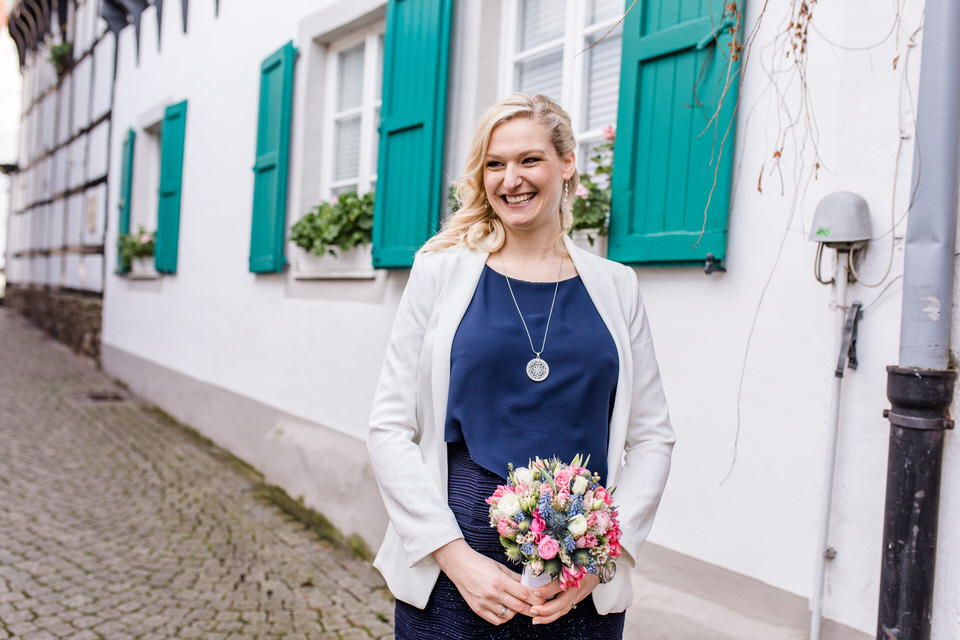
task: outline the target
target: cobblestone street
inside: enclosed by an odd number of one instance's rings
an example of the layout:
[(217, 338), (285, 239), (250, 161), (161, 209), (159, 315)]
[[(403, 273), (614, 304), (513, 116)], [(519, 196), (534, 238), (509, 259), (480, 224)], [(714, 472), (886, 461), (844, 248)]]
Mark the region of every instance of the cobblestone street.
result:
[(313, 533), (255, 494), (261, 478), (223, 452), (193, 436), (158, 411), (137, 401), (92, 365), (46, 337), (20, 317), (0, 307), (0, 591), (0, 640), (197, 638), (354, 640), (392, 637), (392, 602), (378, 574), (366, 563), (353, 560), (347, 552), (319, 542)]

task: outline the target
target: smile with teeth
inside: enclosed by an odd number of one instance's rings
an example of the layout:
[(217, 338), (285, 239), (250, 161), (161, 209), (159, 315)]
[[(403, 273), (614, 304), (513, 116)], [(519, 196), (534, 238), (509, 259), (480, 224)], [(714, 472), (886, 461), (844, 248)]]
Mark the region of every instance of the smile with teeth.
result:
[(527, 194), (507, 195), (503, 196), (505, 200), (508, 205), (518, 205), (525, 204), (533, 198), (535, 194), (531, 193), (525, 193)]

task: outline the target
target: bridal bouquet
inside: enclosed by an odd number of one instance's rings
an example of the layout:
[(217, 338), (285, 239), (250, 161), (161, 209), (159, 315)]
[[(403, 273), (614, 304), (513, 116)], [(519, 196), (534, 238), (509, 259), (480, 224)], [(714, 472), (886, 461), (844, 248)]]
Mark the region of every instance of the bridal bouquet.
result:
[(578, 454), (568, 466), (555, 458), (544, 460), (537, 458), (526, 467), (514, 468), (510, 465), (507, 485), (501, 485), (486, 501), (490, 506), (491, 525), (497, 529), (508, 558), (512, 563), (523, 565), (523, 583), (532, 586), (544, 585), (554, 578), (559, 578), (561, 589), (576, 588), (586, 573), (598, 575), (621, 554), (620, 540), (621, 533), (616, 511), (612, 504), (612, 487), (609, 491), (602, 486), (598, 475), (581, 466), (582, 459)]

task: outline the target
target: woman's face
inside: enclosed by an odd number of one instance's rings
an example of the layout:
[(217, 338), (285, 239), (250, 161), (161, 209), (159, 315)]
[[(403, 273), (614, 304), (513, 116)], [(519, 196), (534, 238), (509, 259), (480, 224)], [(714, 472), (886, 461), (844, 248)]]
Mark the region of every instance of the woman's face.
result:
[(508, 231), (535, 231), (554, 227), (559, 230), (560, 224), (559, 210), (564, 181), (572, 176), (575, 169), (573, 153), (564, 159), (558, 155), (552, 143), (549, 129), (530, 118), (516, 118), (498, 125), (492, 132), (484, 162), (484, 185), (487, 198), (496, 214)]

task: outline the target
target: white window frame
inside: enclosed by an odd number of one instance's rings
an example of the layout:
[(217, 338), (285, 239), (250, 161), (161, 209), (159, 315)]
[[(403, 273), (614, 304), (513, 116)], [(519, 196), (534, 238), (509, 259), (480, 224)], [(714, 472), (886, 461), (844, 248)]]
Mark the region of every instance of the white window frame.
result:
[[(379, 86), (382, 81), (382, 52), (386, 21), (382, 20), (331, 42), (328, 46), (326, 58), (324, 117), (322, 142), (321, 177), (321, 198), (328, 199), (340, 188), (354, 184), (354, 179), (334, 180), (335, 164), (336, 121), (359, 115), (361, 120), (360, 145), (356, 191), (360, 195), (375, 189), (377, 177), (376, 168), (377, 163), (379, 116), (382, 100)], [(338, 113), (336, 109), (338, 95), (340, 54), (362, 43), (364, 47), (363, 81), (361, 105)]]
[(562, 36), (517, 53), (520, 0), (504, 0), (501, 18), (501, 51), (506, 52), (501, 58), (499, 95), (506, 97), (515, 92), (517, 64), (521, 62), (562, 46), (561, 95), (558, 100), (570, 116), (579, 146), (577, 162), (580, 171), (585, 171), (588, 153), (582, 152), (603, 139), (603, 128), (585, 129), (587, 96), (584, 82), (587, 54), (577, 55), (586, 48), (591, 37), (601, 36), (616, 25), (621, 16), (615, 16), (588, 26), (588, 0), (565, 0), (565, 32)]
[(145, 111), (138, 119), (132, 167), (132, 182), (129, 227), (131, 233), (137, 231), (141, 226), (148, 232), (156, 231), (158, 223), (159, 191), (160, 181), (162, 132), (165, 109), (168, 104), (172, 104), (172, 100)]

